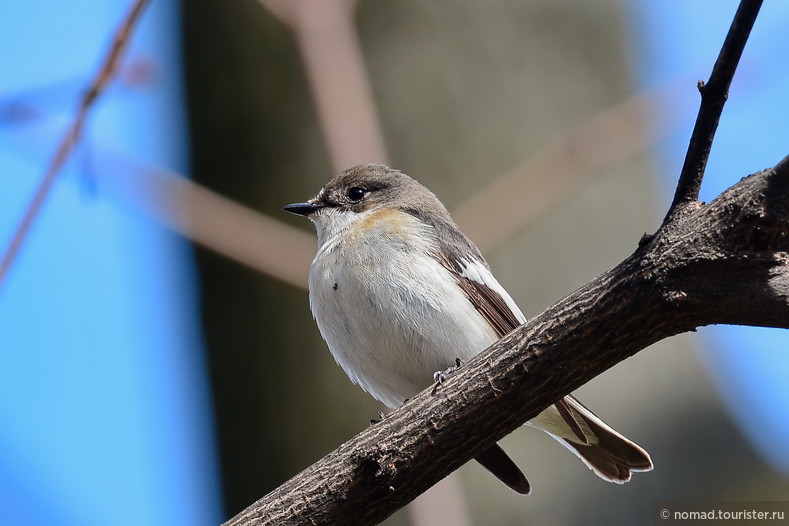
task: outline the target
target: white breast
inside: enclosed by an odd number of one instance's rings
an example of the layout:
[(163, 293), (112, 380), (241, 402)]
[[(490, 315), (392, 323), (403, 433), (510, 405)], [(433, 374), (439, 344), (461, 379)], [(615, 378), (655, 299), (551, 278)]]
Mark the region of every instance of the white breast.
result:
[(432, 233), (429, 228), (406, 214), (387, 211), (354, 218), (353, 224), (338, 235), (324, 238), (312, 265), (309, 282), (311, 307), (322, 335), (335, 358), (352, 380), (389, 407), (395, 407), (431, 384), (433, 373), (454, 365), (457, 358), (466, 361), (498, 339), (494, 332), (459, 288), (454, 277), (429, 254)]

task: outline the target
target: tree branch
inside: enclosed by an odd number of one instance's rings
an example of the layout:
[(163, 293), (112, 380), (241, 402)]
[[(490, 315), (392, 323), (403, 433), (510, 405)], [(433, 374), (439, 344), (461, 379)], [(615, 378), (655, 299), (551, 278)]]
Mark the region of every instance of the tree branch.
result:
[(549, 308), (467, 363), (441, 387), (435, 396), (426, 390), (380, 422), (367, 429), (226, 523), (230, 525), (373, 524), (385, 518), (454, 470), (562, 397), (626, 358), (664, 338), (710, 324), (739, 324), (789, 328), (789, 157), (774, 168), (745, 178), (708, 205), (700, 205), (668, 223), (620, 264)]
[(761, 6), (763, 0), (742, 0), (733, 20), (708, 82), (699, 81), (698, 86), (702, 100), (673, 200), (666, 217), (674, 213), (681, 204), (696, 201), (698, 196), (717, 127), (735, 71)]

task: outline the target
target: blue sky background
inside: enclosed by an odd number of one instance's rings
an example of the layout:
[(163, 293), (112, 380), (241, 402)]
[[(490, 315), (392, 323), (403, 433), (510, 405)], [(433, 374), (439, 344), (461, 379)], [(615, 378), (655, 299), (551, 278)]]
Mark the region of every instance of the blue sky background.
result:
[[(84, 141), (54, 187), (0, 293), (0, 506), (5, 524), (112, 525), (217, 524), (222, 520), (209, 395), (200, 337), (193, 261), (187, 243), (104, 195), (94, 158), (99, 151), (113, 151), (186, 173), (188, 159), (181, 87), (177, 2), (157, 0), (147, 6), (126, 55), (124, 73), (99, 102), (86, 127)], [(73, 117), (78, 97), (103, 60), (115, 31), (132, 3), (126, 0), (82, 0), (75, 2), (32, 1), (4, 3), (0, 20), (0, 116), (0, 239), (4, 248), (44, 171), (66, 122)]]

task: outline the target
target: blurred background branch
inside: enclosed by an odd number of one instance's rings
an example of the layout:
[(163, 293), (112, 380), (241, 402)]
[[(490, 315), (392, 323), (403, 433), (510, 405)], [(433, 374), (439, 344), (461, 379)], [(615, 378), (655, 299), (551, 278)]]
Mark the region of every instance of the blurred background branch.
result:
[(354, 22), (357, 0), (258, 0), (292, 30), (296, 39), (328, 153), (331, 160), (332, 171), (337, 173), (348, 167), (365, 162), (389, 163), (373, 97)]
[(555, 143), (496, 179), (455, 208), (452, 213), (456, 221), (484, 252), (490, 251), (558, 206), (587, 183), (592, 176), (600, 174), (647, 151), (677, 126), (677, 115), (670, 111), (656, 112), (656, 108), (664, 108), (672, 98), (672, 91), (679, 87), (675, 85), (648, 92), (637, 93), (583, 120)]
[(85, 91), (80, 102), (74, 121), (67, 131), (53, 156), (46, 173), (36, 191), (0, 261), (0, 287), (30, 229), (65, 162), (80, 139), (85, 122), (91, 109), (117, 71), (125, 49), (147, 0), (136, 0), (122, 23), (118, 29), (105, 59), (92, 83)]

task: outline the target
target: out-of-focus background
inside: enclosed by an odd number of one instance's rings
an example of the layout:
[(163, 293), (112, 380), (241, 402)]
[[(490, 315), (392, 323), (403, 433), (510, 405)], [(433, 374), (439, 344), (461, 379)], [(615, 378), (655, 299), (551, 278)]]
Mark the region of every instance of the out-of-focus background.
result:
[[(496, 276), (530, 316), (628, 256), (643, 233), (655, 231), (670, 200), (697, 108), (696, 81), (708, 76), (737, 5), (735, 1), (496, 0), (380, 1), (368, 0), (153, 0), (143, 13), (117, 75), (93, 110), (82, 139), (53, 188), (0, 289), (0, 521), (20, 525), (219, 524), (365, 428), (381, 407), (336, 367), (310, 316), (305, 285), (314, 239), (309, 222), (281, 213), (282, 205), (310, 197), (337, 171), (361, 161), (387, 161), (432, 188), (488, 258)], [(390, 525), (457, 524), (511, 525), (644, 524), (657, 500), (786, 500), (789, 495), (789, 382), (789, 339), (785, 332), (733, 327), (707, 329), (659, 343), (599, 377), (576, 393), (601, 417), (651, 452), (656, 468), (621, 487), (603, 482), (547, 436), (530, 429), (520, 429), (502, 442), (533, 483), (532, 496), (516, 496), (472, 462), (385, 523)], [(0, 6), (0, 250), (5, 251), (62, 135), (73, 118), (79, 95), (89, 84), (133, 0), (29, 0)], [(774, 164), (787, 154), (785, 124), (789, 112), (788, 3), (767, 2), (753, 30), (723, 116), (702, 196), (706, 200), (745, 175)]]

